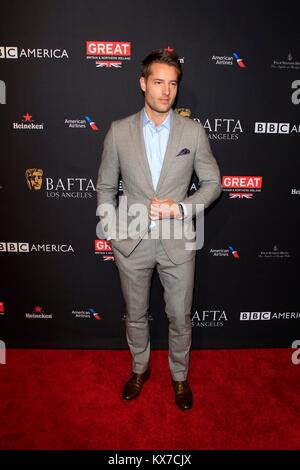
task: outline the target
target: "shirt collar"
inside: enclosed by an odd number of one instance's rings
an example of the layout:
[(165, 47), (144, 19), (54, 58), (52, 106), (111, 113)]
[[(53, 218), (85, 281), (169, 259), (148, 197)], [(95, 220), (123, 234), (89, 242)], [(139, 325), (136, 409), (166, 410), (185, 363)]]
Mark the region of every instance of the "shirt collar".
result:
[[(160, 130), (163, 126), (164, 127), (169, 130), (170, 129), (171, 121), (173, 113), (173, 110), (171, 109), (168, 114), (164, 121), (163, 120), (162, 124), (155, 128), (156, 130)], [(144, 127), (150, 123), (151, 123), (152, 126), (155, 127), (153, 123), (148, 116), (145, 110), (145, 108), (143, 108), (143, 127)]]

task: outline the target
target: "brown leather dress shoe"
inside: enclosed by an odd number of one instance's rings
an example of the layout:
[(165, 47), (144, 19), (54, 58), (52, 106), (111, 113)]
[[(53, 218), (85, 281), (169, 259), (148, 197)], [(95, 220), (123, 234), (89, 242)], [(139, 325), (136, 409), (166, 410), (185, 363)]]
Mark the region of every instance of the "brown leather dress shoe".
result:
[(134, 399), (141, 393), (144, 382), (150, 377), (150, 368), (148, 368), (145, 372), (141, 374), (133, 373), (132, 375), (125, 385), (122, 394), (122, 399), (125, 400), (130, 400)]
[(175, 392), (175, 401), (178, 407), (183, 411), (191, 409), (193, 405), (193, 395), (191, 390), (187, 382), (188, 381), (173, 381), (174, 388)]

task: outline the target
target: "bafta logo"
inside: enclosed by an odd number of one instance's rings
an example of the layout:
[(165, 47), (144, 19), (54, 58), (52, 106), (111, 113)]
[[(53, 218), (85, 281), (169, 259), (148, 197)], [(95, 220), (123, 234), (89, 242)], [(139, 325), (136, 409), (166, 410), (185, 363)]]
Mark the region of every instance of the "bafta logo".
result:
[(32, 168), (26, 170), (25, 174), (28, 187), (31, 190), (40, 190), (42, 185), (43, 179), (43, 170), (38, 168)]
[(176, 108), (175, 111), (180, 115), (184, 117), (191, 117), (191, 109), (187, 108)]

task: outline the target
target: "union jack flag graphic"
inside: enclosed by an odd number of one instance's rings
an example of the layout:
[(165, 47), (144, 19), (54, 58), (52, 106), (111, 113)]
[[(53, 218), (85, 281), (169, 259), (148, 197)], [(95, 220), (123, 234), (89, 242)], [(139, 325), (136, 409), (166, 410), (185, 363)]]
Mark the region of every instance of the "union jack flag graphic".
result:
[(122, 67), (122, 62), (120, 61), (96, 61), (96, 67), (109, 67), (107, 68), (113, 67), (118, 68)]
[(246, 199), (252, 199), (253, 197), (253, 193), (230, 193), (229, 196), (229, 198), (234, 199), (240, 198), (241, 199), (245, 198)]
[(114, 261), (114, 256), (112, 255), (103, 255), (103, 261), (112, 261), (110, 260)]

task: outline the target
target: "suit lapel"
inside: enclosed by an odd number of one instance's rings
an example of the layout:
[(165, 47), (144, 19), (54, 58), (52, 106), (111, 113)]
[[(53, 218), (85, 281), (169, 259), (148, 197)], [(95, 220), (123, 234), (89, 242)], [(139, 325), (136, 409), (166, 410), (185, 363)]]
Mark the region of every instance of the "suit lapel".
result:
[(142, 122), (142, 118), (143, 108), (139, 113), (135, 114), (131, 122), (132, 142), (134, 143), (137, 157), (137, 161), (139, 162), (141, 168), (147, 183), (148, 188), (150, 197), (152, 197), (154, 190), (151, 173), (145, 147), (143, 132)]

